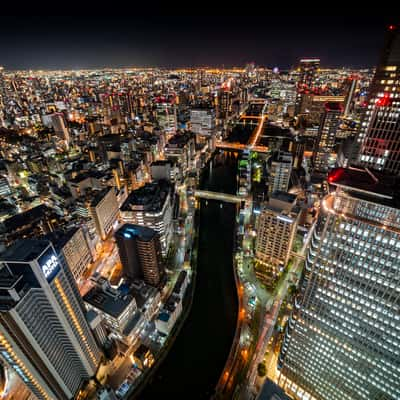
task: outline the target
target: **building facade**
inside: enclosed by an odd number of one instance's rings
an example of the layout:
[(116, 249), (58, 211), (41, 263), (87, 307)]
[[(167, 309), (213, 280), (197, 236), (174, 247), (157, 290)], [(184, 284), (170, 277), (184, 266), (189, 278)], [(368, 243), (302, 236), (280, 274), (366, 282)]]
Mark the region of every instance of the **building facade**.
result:
[(121, 207), (121, 217), (124, 222), (148, 227), (155, 230), (159, 234), (161, 243), (162, 254), (166, 255), (168, 251), (170, 242), (172, 236), (173, 196), (172, 187), (170, 183), (166, 181), (161, 180), (156, 182), (148, 183), (144, 186), (130, 193), (128, 197)]
[(390, 174), (399, 175), (400, 171), (400, 142), (399, 138), (400, 132), (400, 38), (399, 27), (394, 26), (390, 26), (387, 32), (384, 49), (373, 80), (370, 86), (365, 114), (362, 120), (359, 135), (357, 141), (357, 149), (360, 148), (358, 155), (358, 162), (363, 166), (386, 172)]
[(305, 273), (300, 295), (295, 302), (295, 309), (287, 325), (278, 363), (281, 373), (279, 382), (293, 398), (305, 398), (321, 400), (364, 400), (383, 399), (392, 400), (400, 398), (400, 316), (399, 312), (400, 274), (400, 219), (399, 200), (395, 182), (383, 183), (387, 178), (371, 175), (370, 171), (342, 168), (331, 171), (327, 181), (336, 189), (323, 198), (321, 211), (306, 258)]
[(95, 223), (98, 234), (101, 239), (105, 240), (113, 228), (113, 224), (117, 221), (119, 214), (119, 208), (117, 199), (114, 187), (109, 187), (99, 192), (91, 202), (89, 209), (90, 214)]
[(214, 133), (216, 125), (216, 117), (214, 109), (210, 108), (211, 109), (192, 109), (190, 115), (191, 129), (194, 133), (207, 136), (211, 136)]
[(278, 153), (274, 155), (271, 165), (269, 173), (269, 192), (270, 194), (276, 191), (281, 191), (285, 192), (288, 190), (289, 186), (292, 169), (293, 158), (291, 153), (279, 151)]
[(255, 249), (255, 258), (258, 264), (256, 269), (256, 273), (261, 279), (266, 280), (268, 284), (273, 283), (288, 263), (296, 232), (299, 214), (293, 210), (297, 196), (282, 192), (274, 192), (268, 203), (265, 203), (261, 208), (261, 212), (258, 217), (257, 226), (257, 233)]
[(130, 224), (125, 224), (116, 232), (115, 236), (119, 251), (120, 258), (123, 268), (124, 274), (131, 279), (143, 279), (144, 282), (152, 286), (158, 286), (164, 274), (164, 266), (162, 260), (160, 237), (157, 232), (153, 229), (142, 226)]
[(332, 102), (325, 104), (325, 109), (322, 115), (317, 138), (315, 142), (313, 154), (313, 167), (314, 171), (322, 173), (327, 173), (330, 165), (330, 159), (335, 149), (336, 140), (336, 136), (340, 123), (340, 119), (343, 110), (341, 104)]
[(69, 269), (58, 259), (51, 243), (47, 241), (31, 240), (21, 240), (12, 246), (2, 255), (0, 270), (1, 305), (0, 314), (0, 355), (10, 365), (38, 399), (50, 399), (65, 400), (74, 398), (83, 382), (95, 374), (101, 355), (94, 338), (86, 321), (79, 293)]

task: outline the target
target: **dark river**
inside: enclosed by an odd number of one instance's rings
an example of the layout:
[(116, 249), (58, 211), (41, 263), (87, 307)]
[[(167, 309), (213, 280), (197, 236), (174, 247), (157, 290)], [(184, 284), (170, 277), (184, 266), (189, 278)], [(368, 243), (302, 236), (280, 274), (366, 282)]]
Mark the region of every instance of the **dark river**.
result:
[[(235, 205), (216, 201), (208, 201), (202, 200), (200, 210), (200, 224), (196, 288), (191, 311), (164, 361), (155, 373), (152, 380), (137, 398), (146, 400), (161, 399), (209, 399), (213, 393), (228, 356), (235, 332), (238, 307), (232, 265), (232, 260), (234, 241)], [(212, 168), (209, 166), (204, 169), (200, 189), (236, 194), (236, 181), (237, 161), (233, 154), (223, 153), (215, 155), (212, 161)]]

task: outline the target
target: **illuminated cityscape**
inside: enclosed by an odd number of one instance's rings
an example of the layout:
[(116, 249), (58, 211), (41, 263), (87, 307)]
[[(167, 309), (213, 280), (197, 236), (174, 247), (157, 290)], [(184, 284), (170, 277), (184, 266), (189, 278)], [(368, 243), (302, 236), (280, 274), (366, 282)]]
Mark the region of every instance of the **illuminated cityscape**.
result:
[[(292, 42), (269, 34), (280, 27), (273, 20), (268, 28), (243, 29), (243, 39), (238, 39), (232, 20), (194, 17), (170, 22), (168, 58), (160, 44), (167, 31), (158, 16), (146, 26), (137, 19), (135, 27), (102, 28), (103, 19), (87, 19), (85, 29), (95, 23), (108, 36), (102, 41), (75, 24), (67, 43), (82, 41), (75, 50), (39, 60), (60, 39), (66, 40), (66, 30), (48, 36), (54, 20), (37, 31), (35, 23), (23, 20), (32, 33), (16, 37), (15, 43), (1, 43), (0, 92), (0, 400), (150, 400), (154, 399), (271, 400), (400, 400), (400, 23), (377, 20), (366, 35), (356, 36), (358, 24), (343, 18), (343, 33), (331, 29), (335, 22), (328, 18), (325, 29), (314, 30), (288, 16)], [(325, 34), (341, 38), (376, 41), (380, 48), (365, 47), (349, 53), (329, 49)], [(22, 52), (37, 45), (38, 53), (28, 66)], [(5, 19), (0, 28), (13, 32), (15, 19)], [(137, 37), (137, 48), (126, 44), (131, 35)], [(57, 21), (61, 29), (68, 21), (60, 17)], [(249, 42), (241, 54), (238, 43)]]

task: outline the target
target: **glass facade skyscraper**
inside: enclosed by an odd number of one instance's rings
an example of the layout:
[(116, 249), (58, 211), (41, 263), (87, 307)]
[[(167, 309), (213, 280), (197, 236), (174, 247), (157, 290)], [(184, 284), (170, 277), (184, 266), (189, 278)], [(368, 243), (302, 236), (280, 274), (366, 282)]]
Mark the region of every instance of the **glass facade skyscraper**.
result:
[(391, 25), (388, 29), (383, 52), (373, 80), (370, 86), (367, 107), (362, 121), (359, 135), (356, 144), (359, 149), (358, 156), (358, 163), (366, 167), (375, 169), (396, 175), (400, 175), (400, 39), (399, 28)]
[(367, 170), (339, 168), (332, 171), (327, 178), (331, 188), (336, 188), (323, 199), (319, 217), (306, 258), (305, 273), (300, 295), (286, 329), (279, 359), (280, 385), (296, 398), (324, 400), (392, 400), (400, 398), (400, 225), (399, 192), (399, 181), (375, 174)]

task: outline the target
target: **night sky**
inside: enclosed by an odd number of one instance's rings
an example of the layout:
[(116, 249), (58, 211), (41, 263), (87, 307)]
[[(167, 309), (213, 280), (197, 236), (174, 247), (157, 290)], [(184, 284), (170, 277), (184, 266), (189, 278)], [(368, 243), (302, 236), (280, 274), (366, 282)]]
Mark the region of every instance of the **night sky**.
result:
[(340, 17), (290, 17), (286, 16), (242, 17), (185, 17), (138, 15), (129, 17), (62, 17), (58, 16), (34, 17), (0, 17), (0, 64), (7, 69), (71, 69), (105, 67), (156, 66), (164, 67), (225, 66), (242, 66), (249, 61), (269, 67), (277, 66), (283, 69), (295, 65), (300, 57), (320, 57), (322, 67), (370, 67), (376, 65), (386, 26), (394, 21), (387, 17), (376, 16)]

